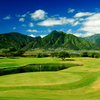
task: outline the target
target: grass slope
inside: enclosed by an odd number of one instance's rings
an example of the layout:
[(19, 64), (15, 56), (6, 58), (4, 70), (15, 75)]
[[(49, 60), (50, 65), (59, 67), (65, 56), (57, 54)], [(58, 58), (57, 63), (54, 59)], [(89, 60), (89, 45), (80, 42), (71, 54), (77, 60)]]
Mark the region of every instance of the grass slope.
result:
[[(20, 58), (18, 59), (7, 59), (13, 62), (14, 61), (16, 65), (19, 61), (19, 65), (22, 65), (28, 63), (52, 62), (57, 63), (63, 62), (64, 63), (77, 63), (85, 65), (83, 66), (71, 67), (71, 68), (56, 72), (41, 72), (31, 73), (16, 74), (10, 75), (0, 76), (0, 100), (100, 100), (100, 66), (99, 68), (100, 63), (100, 59), (88, 58), (72, 58), (76, 61), (61, 61), (60, 59), (56, 58), (43, 58), (39, 59), (35, 58)], [(2, 61), (6, 59), (4, 59), (0, 59), (0, 61), (3, 60)], [(20, 62), (23, 61), (24, 61), (24, 63)], [(18, 60), (20, 59), (21, 61)], [(31, 59), (31, 61), (29, 60)]]

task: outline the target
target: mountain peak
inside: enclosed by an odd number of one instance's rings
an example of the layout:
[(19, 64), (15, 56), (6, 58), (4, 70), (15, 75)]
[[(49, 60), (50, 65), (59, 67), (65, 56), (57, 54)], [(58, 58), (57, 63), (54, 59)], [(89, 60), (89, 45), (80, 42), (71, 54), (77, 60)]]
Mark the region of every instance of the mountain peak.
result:
[(29, 50), (27, 49), (42, 48), (46, 48), (44, 49), (51, 48), (60, 48), (58, 47), (69, 49), (79, 50), (80, 49), (96, 49), (93, 47), (96, 47), (96, 45), (90, 42), (89, 42), (82, 38), (77, 37), (72, 34), (67, 34), (61, 31), (59, 32), (55, 30), (53, 31), (49, 34), (40, 40), (34, 42), (34, 41), (27, 46), (28, 48), (25, 49)]

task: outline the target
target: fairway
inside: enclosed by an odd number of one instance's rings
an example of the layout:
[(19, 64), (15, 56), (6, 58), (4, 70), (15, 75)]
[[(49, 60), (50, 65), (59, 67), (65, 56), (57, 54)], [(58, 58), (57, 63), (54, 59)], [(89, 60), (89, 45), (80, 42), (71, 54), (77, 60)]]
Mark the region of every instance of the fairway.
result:
[[(59, 71), (55, 72), (48, 71), (50, 72), (44, 71), (46, 72), (32, 72), (15, 74), (0, 76), (0, 100), (100, 100), (100, 59), (92, 58), (70, 58), (74, 60), (72, 61), (61, 61), (61, 59), (57, 58), (49, 58), (51, 57), (45, 58), (25, 58), (21, 57), (16, 59), (12, 59), (6, 58), (0, 59), (0, 66), (1, 68), (5, 67), (16, 67), (28, 64), (39, 63), (66, 63), (81, 64), (84, 66), (77, 66), (66, 69)], [(11, 64), (11, 66), (8, 64), (10, 66), (6, 66), (7, 63), (12, 63)]]

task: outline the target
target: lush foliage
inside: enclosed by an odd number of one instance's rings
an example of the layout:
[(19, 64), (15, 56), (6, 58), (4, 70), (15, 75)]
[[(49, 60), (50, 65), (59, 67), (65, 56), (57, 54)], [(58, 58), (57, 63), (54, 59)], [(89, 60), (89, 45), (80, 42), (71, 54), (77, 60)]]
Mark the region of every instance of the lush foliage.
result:
[(21, 56), (26, 52), (20, 49), (18, 50), (14, 49), (16, 48), (11, 47), (7, 49), (2, 49), (0, 54), (1, 56), (10, 57)]
[(99, 58), (100, 56), (100, 54), (96, 52), (90, 52), (84, 51), (86, 52), (83, 52), (79, 55), (82, 57), (86, 57)]
[(29, 43), (34, 40), (37, 40), (39, 38), (40, 40), (40, 37), (33, 38), (29, 36), (18, 33), (14, 32), (12, 32), (10, 33), (0, 34), (0, 49), (4, 48), (8, 49), (6, 48), (12, 47), (16, 49), (16, 50), (20, 49), (25, 46)]
[(94, 35), (83, 38), (89, 41), (98, 45), (100, 45), (100, 34), (96, 34)]
[(49, 34), (43, 38), (36, 41), (34, 41), (30, 43), (26, 46), (25, 45), (24, 50), (27, 50), (37, 48), (41, 48), (39, 49), (43, 48), (41, 49), (55, 48), (53, 49), (60, 48), (66, 48), (68, 50), (73, 50), (88, 49), (98, 49), (100, 48), (96, 45), (82, 38), (77, 37), (71, 34), (67, 34), (63, 32), (59, 32), (54, 30), (55, 31), (53, 31)]
[(63, 60), (65, 60), (65, 58), (70, 57), (69, 53), (67, 52), (61, 51), (63, 52), (59, 52), (58, 57), (62, 59)]

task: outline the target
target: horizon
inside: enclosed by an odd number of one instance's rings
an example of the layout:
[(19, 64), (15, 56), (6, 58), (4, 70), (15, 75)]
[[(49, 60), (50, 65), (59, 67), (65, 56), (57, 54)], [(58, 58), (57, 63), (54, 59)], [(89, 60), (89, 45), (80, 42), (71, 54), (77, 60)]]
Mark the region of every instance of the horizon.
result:
[(56, 0), (23, 0), (19, 1), (7, 0), (3, 0), (0, 4), (0, 22), (1, 20), (0, 27), (0, 34), (12, 32), (18, 32), (27, 35), (39, 36), (43, 36), (47, 35), (53, 31), (53, 30), (62, 31), (66, 33), (69, 33), (79, 37), (83, 37), (90, 36), (96, 34), (100, 34), (100, 6), (99, 8), (100, 1), (98, 0), (91, 0), (91, 3), (90, 0)]

